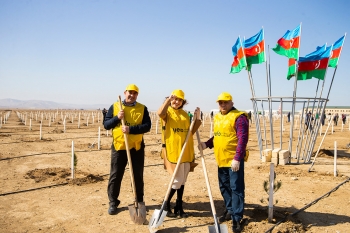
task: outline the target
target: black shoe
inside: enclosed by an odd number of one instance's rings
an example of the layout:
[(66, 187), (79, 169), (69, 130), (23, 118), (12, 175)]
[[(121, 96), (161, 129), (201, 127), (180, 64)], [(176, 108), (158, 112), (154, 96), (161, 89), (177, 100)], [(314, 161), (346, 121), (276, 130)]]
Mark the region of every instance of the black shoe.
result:
[(234, 221), (233, 222), (232, 231), (235, 233), (240, 233), (242, 229), (241, 226), (240, 222)]
[(177, 216), (172, 212), (171, 208), (170, 203), (171, 202), (167, 203), (166, 204), (165, 208), (164, 208), (167, 212), (166, 216), (169, 217), (174, 218)]
[(116, 203), (112, 202), (111, 202), (109, 207), (108, 212), (109, 215), (113, 215), (117, 214), (117, 208), (120, 203), (119, 199)]
[(184, 212), (182, 205), (183, 201), (182, 203), (182, 200), (176, 200), (176, 206), (174, 208), (174, 212), (175, 216), (180, 216), (180, 218), (187, 218), (189, 215), (188, 214)]
[(226, 221), (231, 220), (231, 216), (226, 209), (225, 209), (224, 213), (220, 216), (219, 217), (218, 219), (219, 223), (222, 223)]

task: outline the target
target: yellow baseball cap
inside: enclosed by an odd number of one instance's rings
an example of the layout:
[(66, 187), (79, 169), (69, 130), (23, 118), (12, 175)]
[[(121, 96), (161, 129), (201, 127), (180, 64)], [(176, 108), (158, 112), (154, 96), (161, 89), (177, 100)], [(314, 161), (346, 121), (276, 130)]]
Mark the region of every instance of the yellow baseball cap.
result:
[(126, 88), (125, 90), (129, 91), (133, 90), (131, 91), (135, 91), (139, 93), (139, 88), (134, 84), (129, 84)]
[(218, 97), (216, 102), (221, 101), (219, 100), (224, 101), (229, 101), (231, 100), (232, 102), (232, 97), (229, 93), (225, 92), (222, 92)]
[(185, 95), (183, 91), (179, 89), (175, 90), (170, 94), (177, 96), (175, 97), (180, 98), (184, 100), (185, 99)]

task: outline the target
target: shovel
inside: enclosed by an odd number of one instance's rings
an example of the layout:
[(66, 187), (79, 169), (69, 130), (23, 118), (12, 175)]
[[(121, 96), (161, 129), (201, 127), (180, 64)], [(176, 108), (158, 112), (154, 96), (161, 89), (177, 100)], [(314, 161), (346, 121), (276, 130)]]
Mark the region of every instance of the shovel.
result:
[(195, 122), (195, 120), (194, 119), (191, 123), (190, 128), (188, 132), (179, 157), (174, 171), (170, 181), (168, 187), (163, 203), (160, 209), (161, 210), (155, 209), (155, 210), (149, 222), (149, 226), (148, 226), (150, 233), (154, 233), (158, 231), (156, 228), (160, 226), (164, 220), (165, 217), (167, 213), (168, 212), (164, 210), (165, 205), (170, 193), (171, 189), (173, 183), (181, 161), (191, 133)]
[[(205, 161), (202, 148), (200, 146), (200, 152), (203, 169), (204, 174), (206, 182), (206, 185), (208, 190), (208, 194), (210, 199), (211, 209), (213, 214), (214, 220), (214, 226), (208, 226), (209, 233), (228, 233), (228, 229), (226, 224), (219, 224), (218, 219), (216, 213), (215, 206), (214, 204), (212, 195), (209, 181), (208, 177), (207, 172)], [(199, 133), (197, 130), (196, 133), (198, 144), (201, 144)]]
[[(146, 218), (146, 210), (145, 203), (143, 202), (138, 202), (137, 200), (137, 196), (133, 172), (132, 162), (128, 143), (128, 135), (124, 133), (124, 137), (126, 148), (127, 156), (129, 167), (130, 174), (134, 197), (134, 203), (128, 206), (130, 216), (133, 222), (139, 225), (141, 225), (145, 222)], [(119, 96), (120, 110), (124, 109), (122, 108), (121, 97)], [(123, 126), (125, 126), (124, 118), (121, 119), (122, 125)]]

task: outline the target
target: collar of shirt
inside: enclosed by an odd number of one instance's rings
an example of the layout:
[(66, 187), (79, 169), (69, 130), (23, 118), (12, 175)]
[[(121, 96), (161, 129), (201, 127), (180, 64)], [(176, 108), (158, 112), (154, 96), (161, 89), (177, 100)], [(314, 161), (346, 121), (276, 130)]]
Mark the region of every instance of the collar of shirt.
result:
[(124, 106), (135, 106), (136, 104), (136, 100), (134, 103), (128, 104), (124, 101), (126, 100), (123, 100), (122, 102)]

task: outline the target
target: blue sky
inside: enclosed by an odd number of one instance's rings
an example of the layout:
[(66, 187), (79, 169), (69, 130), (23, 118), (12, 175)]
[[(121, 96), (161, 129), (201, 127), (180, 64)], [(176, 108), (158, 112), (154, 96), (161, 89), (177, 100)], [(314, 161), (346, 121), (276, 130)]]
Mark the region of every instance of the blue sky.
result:
[[(61, 103), (84, 104), (98, 104), (107, 108), (122, 95), (127, 84), (134, 83), (140, 88), (138, 101), (144, 104), (151, 110), (156, 110), (174, 89), (182, 89), (189, 103), (185, 108), (192, 111), (198, 106), (205, 112), (217, 107), (216, 98), (223, 91), (231, 93), (236, 107), (240, 109), (252, 109), (251, 92), (247, 74), (244, 70), (237, 74), (229, 74), (231, 64), (233, 59), (231, 48), (238, 36), (248, 38), (254, 35), (264, 26), (265, 45), (270, 47), (270, 55), (272, 87), (272, 96), (293, 96), (294, 80), (286, 80), (288, 58), (276, 54), (271, 49), (287, 30), (292, 30), (301, 23), (302, 27), (300, 57), (313, 52), (317, 46), (334, 43), (350, 29), (350, 1), (343, 0), (335, 1), (313, 0), (279, 1), (179, 0), (105, 1), (77, 0), (73, 1), (15, 0), (1, 0), (0, 5), (0, 99), (9, 98), (24, 100), (47, 100)], [(349, 70), (350, 60), (350, 42), (346, 38), (329, 98), (328, 106), (349, 106), (348, 94), (350, 86)], [(253, 65), (252, 72), (256, 97), (267, 97), (266, 70), (265, 64)], [(315, 97), (318, 79), (306, 81), (298, 82), (297, 97)], [(327, 96), (334, 69), (329, 67), (326, 77), (322, 97)], [(320, 82), (317, 97), (324, 82)]]

